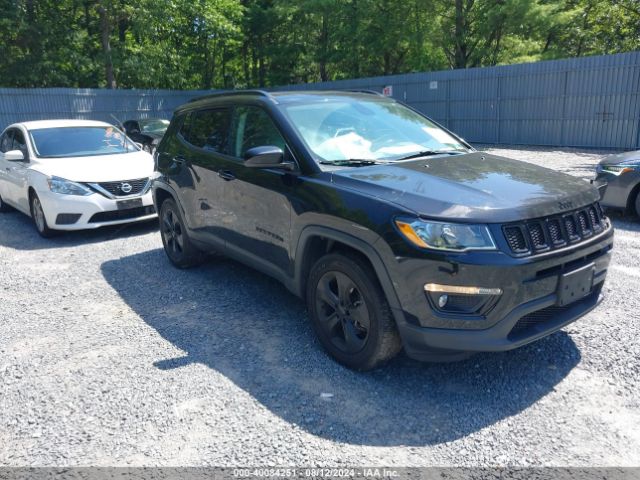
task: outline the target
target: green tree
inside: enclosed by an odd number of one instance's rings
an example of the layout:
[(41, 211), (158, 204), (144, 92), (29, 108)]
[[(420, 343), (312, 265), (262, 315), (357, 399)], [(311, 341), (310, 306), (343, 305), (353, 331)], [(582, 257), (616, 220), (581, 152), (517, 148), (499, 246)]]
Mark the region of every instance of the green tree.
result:
[(74, 87), (201, 89), (268, 86), (451, 68), (461, 68), (640, 50), (640, 7), (637, 0), (0, 0), (0, 82), (2, 86), (25, 87), (69, 86)]

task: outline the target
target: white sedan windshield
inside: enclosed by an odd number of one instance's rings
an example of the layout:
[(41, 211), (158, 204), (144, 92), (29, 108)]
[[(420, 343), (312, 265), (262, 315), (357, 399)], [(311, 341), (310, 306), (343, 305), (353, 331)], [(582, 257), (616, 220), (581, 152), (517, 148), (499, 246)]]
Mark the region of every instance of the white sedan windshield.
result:
[(56, 158), (103, 155), (120, 154), (138, 150), (130, 140), (118, 130), (113, 127), (57, 127), (31, 130), (30, 133), (37, 156), (43, 158)]
[(349, 99), (329, 99), (323, 102), (283, 105), (282, 109), (303, 139), (318, 161), (337, 161), (353, 159), (393, 161), (425, 151), (467, 151), (466, 147), (455, 138), (432, 122), (413, 111), (399, 104), (385, 101), (368, 101)]

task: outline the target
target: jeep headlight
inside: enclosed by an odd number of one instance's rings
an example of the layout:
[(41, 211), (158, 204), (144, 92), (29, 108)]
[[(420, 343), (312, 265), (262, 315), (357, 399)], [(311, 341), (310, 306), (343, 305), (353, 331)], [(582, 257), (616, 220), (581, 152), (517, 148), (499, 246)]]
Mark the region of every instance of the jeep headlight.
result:
[(449, 223), (412, 219), (399, 218), (395, 220), (395, 224), (402, 235), (410, 242), (416, 246), (430, 249), (450, 251), (483, 250), (497, 250), (487, 225)]
[(71, 181), (58, 177), (54, 176), (48, 179), (48, 184), (51, 191), (55, 193), (66, 195), (87, 196), (93, 194), (94, 192), (88, 188), (78, 183)]

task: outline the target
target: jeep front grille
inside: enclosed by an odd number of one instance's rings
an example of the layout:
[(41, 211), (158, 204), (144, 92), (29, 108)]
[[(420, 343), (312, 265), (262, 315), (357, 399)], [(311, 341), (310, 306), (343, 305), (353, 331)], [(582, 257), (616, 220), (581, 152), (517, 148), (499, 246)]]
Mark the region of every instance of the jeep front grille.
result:
[(558, 215), (505, 225), (502, 228), (507, 243), (512, 253), (518, 256), (530, 255), (564, 247), (570, 244), (577, 244), (607, 229), (607, 221), (599, 204), (596, 203), (587, 207), (570, 212), (566, 214)]

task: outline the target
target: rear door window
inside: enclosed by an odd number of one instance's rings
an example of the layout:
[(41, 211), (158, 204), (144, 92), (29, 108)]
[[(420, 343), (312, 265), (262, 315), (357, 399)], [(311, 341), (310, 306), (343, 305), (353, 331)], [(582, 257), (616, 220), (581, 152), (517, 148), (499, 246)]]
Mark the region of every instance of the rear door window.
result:
[(180, 132), (184, 139), (190, 144), (194, 146), (211, 152), (224, 153), (228, 153), (228, 139), (231, 117), (229, 109), (210, 109), (190, 113), (185, 119)]

